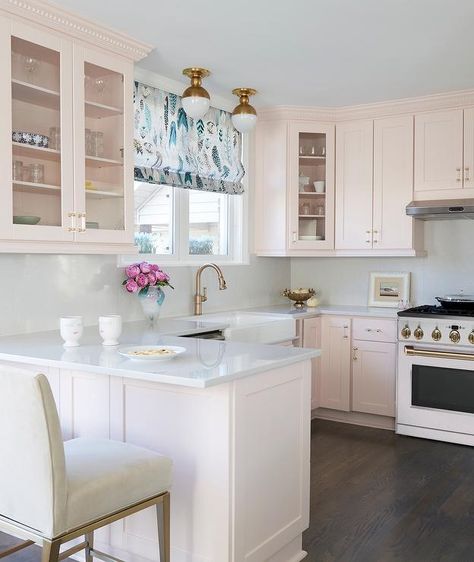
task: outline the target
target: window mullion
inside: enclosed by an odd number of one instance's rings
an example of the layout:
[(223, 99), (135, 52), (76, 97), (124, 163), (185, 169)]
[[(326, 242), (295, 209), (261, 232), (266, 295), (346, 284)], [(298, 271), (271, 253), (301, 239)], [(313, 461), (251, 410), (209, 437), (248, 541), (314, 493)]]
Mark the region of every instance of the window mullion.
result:
[(177, 189), (176, 191), (180, 192), (180, 206), (179, 223), (178, 227), (179, 231), (179, 252), (178, 256), (180, 260), (187, 260), (189, 256), (189, 190), (183, 189)]

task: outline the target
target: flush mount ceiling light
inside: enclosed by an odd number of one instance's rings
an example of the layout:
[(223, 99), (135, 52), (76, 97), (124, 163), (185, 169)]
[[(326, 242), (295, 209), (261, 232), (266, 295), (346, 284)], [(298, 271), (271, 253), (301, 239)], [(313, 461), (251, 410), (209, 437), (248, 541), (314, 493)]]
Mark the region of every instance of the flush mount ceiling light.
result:
[(191, 80), (191, 86), (185, 89), (182, 96), (182, 104), (186, 114), (192, 118), (197, 119), (202, 118), (207, 112), (210, 106), (210, 98), (209, 94), (202, 86), (202, 79), (210, 75), (210, 71), (203, 68), (193, 67), (191, 68), (183, 69), (183, 75), (188, 76)]
[(235, 95), (239, 96), (240, 102), (238, 106), (236, 106), (232, 113), (232, 122), (234, 126), (239, 132), (244, 133), (248, 132), (256, 125), (257, 115), (255, 108), (249, 104), (249, 96), (255, 95), (257, 91), (251, 88), (236, 88), (231, 92)]

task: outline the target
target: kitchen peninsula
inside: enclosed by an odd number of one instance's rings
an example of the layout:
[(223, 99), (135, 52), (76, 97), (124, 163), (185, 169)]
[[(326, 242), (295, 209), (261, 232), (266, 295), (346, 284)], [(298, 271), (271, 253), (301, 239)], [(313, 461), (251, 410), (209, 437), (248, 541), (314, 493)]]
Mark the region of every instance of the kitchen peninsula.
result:
[[(102, 347), (96, 327), (86, 329), (81, 347), (65, 349), (57, 331), (0, 338), (0, 362), (44, 372), (48, 376), (58, 405), (64, 438), (88, 437), (120, 440), (156, 450), (172, 458), (174, 462), (174, 481), (172, 489), (171, 555), (174, 562), (207, 562), (248, 561), (297, 562), (305, 557), (301, 542), (302, 531), (309, 525), (309, 504), (311, 359), (320, 354), (318, 350), (179, 337), (145, 330), (142, 323), (125, 324), (121, 341), (128, 344), (160, 344), (184, 346), (187, 351), (169, 362), (132, 361), (120, 355), (116, 349)], [(97, 535), (97, 545), (119, 556), (124, 552), (157, 561), (156, 518), (152, 509), (115, 524)], [(182, 333), (194, 334), (200, 329), (191, 321), (173, 321), (168, 333)]]

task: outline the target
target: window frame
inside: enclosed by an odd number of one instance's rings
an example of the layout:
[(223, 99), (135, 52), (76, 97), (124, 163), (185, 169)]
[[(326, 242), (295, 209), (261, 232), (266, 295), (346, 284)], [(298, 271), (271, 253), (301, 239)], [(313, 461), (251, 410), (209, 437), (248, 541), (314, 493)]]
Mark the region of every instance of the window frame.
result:
[[(172, 253), (166, 254), (139, 253), (118, 256), (118, 267), (125, 267), (139, 260), (157, 262), (164, 266), (197, 266), (205, 260), (224, 265), (244, 265), (249, 263), (248, 232), (248, 177), (244, 175), (244, 193), (240, 195), (228, 195), (228, 213), (227, 236), (228, 251), (227, 255), (215, 255), (211, 254), (189, 255), (189, 194), (191, 190), (180, 188), (174, 188), (172, 200)], [(248, 142), (243, 142), (243, 161), (245, 169), (248, 170)]]

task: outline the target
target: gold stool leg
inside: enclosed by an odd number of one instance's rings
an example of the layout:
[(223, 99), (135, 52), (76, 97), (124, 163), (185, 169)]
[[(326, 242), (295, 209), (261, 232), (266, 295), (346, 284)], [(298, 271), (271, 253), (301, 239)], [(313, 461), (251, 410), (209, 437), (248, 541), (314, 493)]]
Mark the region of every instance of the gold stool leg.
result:
[(166, 493), (160, 503), (156, 505), (159, 541), (160, 562), (170, 562), (170, 494)]
[(85, 549), (85, 562), (91, 562), (93, 561), (93, 557), (91, 553), (92, 548), (93, 550), (94, 542), (94, 533), (93, 531), (85, 534), (85, 539), (87, 543), (87, 545)]
[(59, 558), (59, 553), (61, 544), (60, 540), (55, 541), (43, 540), (42, 547), (42, 553), (41, 562), (58, 562)]

